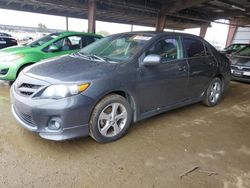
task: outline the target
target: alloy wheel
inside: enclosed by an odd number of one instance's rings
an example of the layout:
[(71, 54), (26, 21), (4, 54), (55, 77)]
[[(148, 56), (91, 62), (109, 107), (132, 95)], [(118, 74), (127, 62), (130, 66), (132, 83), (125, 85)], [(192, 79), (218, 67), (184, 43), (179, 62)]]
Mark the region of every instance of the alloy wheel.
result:
[(210, 89), (210, 92), (209, 99), (211, 103), (215, 103), (219, 100), (221, 93), (221, 85), (220, 83), (216, 81), (216, 82), (213, 83)]
[(118, 135), (124, 128), (126, 124), (128, 118), (128, 114), (126, 109), (124, 105), (120, 103), (111, 103), (103, 109), (99, 116), (98, 121), (98, 129), (101, 134), (106, 137), (112, 137)]

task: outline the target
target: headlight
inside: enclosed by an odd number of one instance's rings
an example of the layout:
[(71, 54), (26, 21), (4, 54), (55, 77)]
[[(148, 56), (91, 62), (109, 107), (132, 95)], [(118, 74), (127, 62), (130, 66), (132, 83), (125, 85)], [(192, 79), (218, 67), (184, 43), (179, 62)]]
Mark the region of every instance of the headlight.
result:
[(25, 56), (21, 54), (14, 54), (16, 55), (11, 55), (1, 56), (0, 58), (0, 62), (9, 62), (17, 60)]
[(45, 89), (41, 96), (41, 98), (59, 99), (71, 96), (76, 95), (84, 91), (88, 88), (90, 84), (88, 83), (84, 83), (86, 84), (78, 85), (52, 85)]

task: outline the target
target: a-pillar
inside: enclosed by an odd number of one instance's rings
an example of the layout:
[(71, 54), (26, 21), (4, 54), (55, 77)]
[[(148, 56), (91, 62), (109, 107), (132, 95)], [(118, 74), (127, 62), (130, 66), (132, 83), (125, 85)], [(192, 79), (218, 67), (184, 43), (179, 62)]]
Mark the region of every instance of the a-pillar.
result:
[(95, 33), (96, 27), (96, 0), (89, 0), (88, 3), (88, 32), (91, 33)]
[(158, 14), (156, 22), (156, 31), (164, 31), (164, 30), (166, 23), (166, 16), (163, 14)]
[(209, 26), (210, 25), (205, 24), (207, 25), (201, 25), (200, 29), (200, 33), (199, 36), (203, 38), (205, 38), (207, 30)]

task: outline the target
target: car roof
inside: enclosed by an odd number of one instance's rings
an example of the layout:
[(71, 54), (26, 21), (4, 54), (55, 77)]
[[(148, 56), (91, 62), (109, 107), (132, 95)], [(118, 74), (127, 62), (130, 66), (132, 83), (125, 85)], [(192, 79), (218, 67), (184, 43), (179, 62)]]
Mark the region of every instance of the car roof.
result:
[(203, 40), (205, 40), (201, 37), (196, 35), (185, 33), (177, 32), (173, 32), (157, 31), (132, 31), (134, 32), (119, 33), (122, 34), (139, 34), (144, 35), (142, 34), (148, 35), (146, 34), (156, 36), (162, 36), (167, 35), (174, 36), (178, 35), (179, 36), (183, 36), (195, 38), (199, 38)]
[(59, 36), (75, 35), (84, 35), (91, 36), (102, 37), (104, 37), (98, 34), (84, 32), (80, 32), (70, 31), (62, 31), (64, 32), (50, 33), (53, 34), (59, 34)]

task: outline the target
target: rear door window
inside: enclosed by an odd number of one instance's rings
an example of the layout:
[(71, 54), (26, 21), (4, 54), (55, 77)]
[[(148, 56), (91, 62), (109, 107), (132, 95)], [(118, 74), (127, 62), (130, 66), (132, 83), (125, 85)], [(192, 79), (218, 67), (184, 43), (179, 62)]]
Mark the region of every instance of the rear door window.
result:
[(204, 46), (202, 42), (196, 39), (190, 38), (184, 38), (183, 41), (187, 57), (190, 58), (198, 57), (202, 57), (206, 56), (205, 50)]
[(72, 36), (68, 37), (68, 38), (70, 46), (70, 50), (76, 50), (81, 48), (81, 36)]

